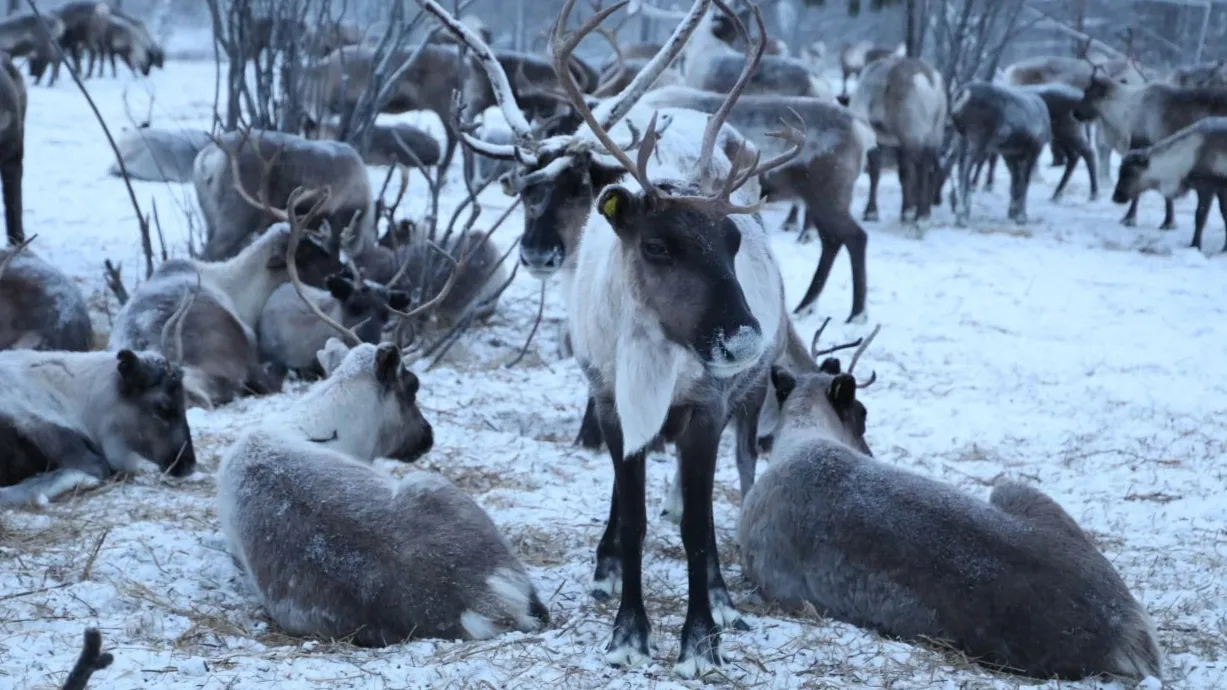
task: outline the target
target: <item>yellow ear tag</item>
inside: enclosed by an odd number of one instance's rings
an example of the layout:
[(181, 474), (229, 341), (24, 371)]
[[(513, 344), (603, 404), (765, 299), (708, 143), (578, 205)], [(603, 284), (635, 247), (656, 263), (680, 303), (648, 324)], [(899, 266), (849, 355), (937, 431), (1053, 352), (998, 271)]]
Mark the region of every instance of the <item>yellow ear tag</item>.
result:
[(608, 220), (616, 213), (618, 201), (617, 195), (611, 194), (601, 206), (601, 212)]

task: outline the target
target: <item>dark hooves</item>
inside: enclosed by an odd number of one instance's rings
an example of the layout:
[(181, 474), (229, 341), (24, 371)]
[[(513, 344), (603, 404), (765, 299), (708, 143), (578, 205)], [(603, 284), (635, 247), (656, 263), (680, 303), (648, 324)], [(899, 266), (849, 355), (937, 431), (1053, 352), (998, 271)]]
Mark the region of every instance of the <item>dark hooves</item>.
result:
[(612, 597), (611, 593), (601, 589), (595, 588), (589, 590), (590, 596), (596, 601), (600, 603), (608, 602)]
[(739, 618), (732, 623), (732, 629), (741, 632), (749, 632), (753, 629), (743, 618)]

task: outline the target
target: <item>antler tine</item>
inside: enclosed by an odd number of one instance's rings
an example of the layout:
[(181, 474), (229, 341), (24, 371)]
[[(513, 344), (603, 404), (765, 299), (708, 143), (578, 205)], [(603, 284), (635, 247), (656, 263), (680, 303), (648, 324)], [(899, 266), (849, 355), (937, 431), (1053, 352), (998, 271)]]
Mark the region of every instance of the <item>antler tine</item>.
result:
[[(532, 129), (517, 102), (508, 77), (492, 51), (479, 35), (454, 17), (434, 0), (417, 0), (418, 4), (426, 11), (432, 14), (472, 50), (486, 72), (496, 99), (510, 127), (522, 146), (527, 148), (535, 145)], [(522, 152), (525, 157), (535, 159), (532, 153), (526, 150)]]
[(767, 35), (761, 12), (757, 5), (752, 6), (753, 15), (759, 31), (759, 39), (756, 43), (752, 42), (744, 24), (732, 9), (722, 0), (711, 0), (717, 7), (730, 16), (734, 25), (746, 44), (746, 63), (735, 84), (718, 110), (710, 117), (704, 134), (699, 163), (701, 179), (706, 180), (710, 172), (711, 160), (718, 135), (736, 102), (746, 87), (757, 68), (766, 47)]
[(861, 340), (859, 345), (853, 354), (848, 367), (847, 373), (853, 373), (855, 367), (860, 357), (877, 335), (882, 325), (877, 324), (870, 334)]
[(783, 140), (792, 144), (792, 148), (760, 164), (756, 164), (752, 171), (745, 176), (747, 180), (753, 176), (760, 176), (787, 164), (797, 157), (804, 148), (806, 141), (806, 126), (802, 117), (793, 109), (789, 107), (789, 112), (795, 117), (800, 124), (800, 128), (795, 127), (780, 119), (785, 129), (768, 132), (767, 136)]
[[(362, 340), (351, 330), (330, 317), (312, 300), (308, 298), (297, 270), (296, 257), (297, 249), (304, 230), (304, 222), (299, 218), (296, 208), (298, 202), (309, 193), (302, 187), (298, 187), (290, 194), (287, 211), (288, 221), (290, 228), (290, 236), (287, 243), (286, 256), (287, 271), (295, 291), (315, 316), (338, 332), (351, 348), (361, 344)], [(326, 188), (322, 200), (316, 204), (308, 214), (308, 218), (314, 214), (331, 193)]]
[(827, 317), (815, 332), (811, 341), (810, 350), (811, 356), (816, 360), (819, 355), (818, 347), (818, 343), (823, 332), (831, 320), (831, 317)]
[[(459, 261), (448, 252), (433, 241), (426, 241), (428, 247), (438, 252), (452, 264), (452, 271), (441, 290), (431, 299), (407, 312), (403, 312), (389, 307), (390, 312), (399, 316), (412, 326), (411, 320), (433, 308), (446, 298), (455, 284), (462, 271)], [(467, 254), (462, 254), (461, 259), (467, 261)]]
[[(175, 311), (169, 316), (162, 329), (160, 336), (163, 352), (169, 362), (175, 365), (181, 365), (184, 357), (184, 351), (182, 335), (183, 326), (187, 313), (193, 305), (196, 297), (201, 289), (202, 279), (200, 272), (196, 271), (196, 288), (185, 291)], [(175, 357), (171, 358), (167, 340), (173, 326), (175, 337)]]
[(34, 235), (10, 249), (8, 254), (0, 264), (0, 277), (2, 277), (8, 267), (16, 257), (20, 253), (27, 248), (38, 235)]

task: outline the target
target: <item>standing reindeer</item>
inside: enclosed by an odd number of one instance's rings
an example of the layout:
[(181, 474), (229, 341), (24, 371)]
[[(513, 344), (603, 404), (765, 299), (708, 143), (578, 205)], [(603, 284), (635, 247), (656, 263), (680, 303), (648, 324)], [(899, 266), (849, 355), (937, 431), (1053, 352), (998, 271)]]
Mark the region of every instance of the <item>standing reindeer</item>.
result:
[(1089, 675), (1112, 674), (1138, 679), (1161, 674), (1161, 658), (1151, 620), (1113, 568), (1066, 511), (1039, 490), (1009, 481), (996, 486), (987, 503), (936, 481), (873, 459), (864, 441), (866, 409), (856, 396), (858, 381), (832, 357), (815, 372), (773, 368), (771, 376), (781, 410), (769, 467), (743, 501), (739, 529), (743, 568), (762, 597), (793, 609), (809, 604), (820, 614), (894, 637), (948, 644), (1002, 670), (1043, 678), (1079, 679)]
[(64, 22), (52, 14), (43, 15), (41, 18), (31, 13), (11, 17), (0, 23), (0, 51), (7, 52), (11, 58), (28, 56), (30, 74), (38, 84), (49, 65), (53, 67), (53, 77), (58, 75), (60, 65), (57, 44), (65, 30)]
[(864, 69), (875, 61), (891, 57), (901, 58), (906, 56), (906, 43), (901, 43), (893, 48), (875, 45), (872, 41), (863, 40), (855, 43), (845, 43), (841, 49), (839, 57), (842, 75), (842, 85), (841, 92), (838, 98), (842, 105), (847, 105), (850, 100), (847, 85), (849, 77), (853, 76), (860, 77)]
[(920, 221), (929, 217), (936, 191), (940, 188), (940, 156), (947, 116), (947, 101), (941, 75), (923, 60), (905, 57), (889, 57), (872, 62), (863, 71), (856, 90), (851, 97), (849, 108), (873, 126), (879, 148), (868, 155), (870, 191), (863, 217), (866, 221), (878, 221), (877, 188), (882, 166), (881, 148), (898, 148), (898, 173), (903, 192), (901, 222)]
[(24, 80), (6, 53), (0, 52), (0, 185), (2, 189), (5, 214), (6, 235), (9, 245), (19, 245), (25, 241), (22, 216), (23, 197), (22, 186), (24, 154), (24, 129), (27, 101), (27, 94)]
[(507, 630), (538, 631), (548, 623), (549, 615), (526, 571), (486, 513), (473, 499), (441, 475), (415, 470), (399, 481), (369, 466), (378, 455), (413, 462), (431, 449), (434, 435), (417, 404), (419, 379), (403, 364), (400, 351), (393, 345), (361, 344), (350, 350), (333, 338), (318, 356), (327, 376), (282, 415), (244, 434), (223, 456), (218, 473), (218, 516), (231, 548), (272, 618), (289, 634), (334, 639), (351, 638), (362, 646), (386, 646), (414, 637), (486, 639)]
[[(91, 0), (78, 0), (61, 5), (48, 13), (62, 21), (64, 29), (59, 38), (59, 44), (64, 53), (71, 57), (72, 69), (78, 74), (82, 74), (81, 65), (82, 52), (101, 53), (105, 50), (104, 42), (108, 27), (112, 9), (108, 3)], [(59, 75), (58, 63), (49, 81), (49, 85), (54, 85)]]
[(15, 349), (84, 352), (90, 350), (92, 330), (89, 313), (84, 296), (74, 281), (49, 263), (29, 251), (27, 243), (0, 250), (0, 350)]
[(117, 76), (116, 57), (120, 57), (134, 75), (138, 72), (143, 76), (148, 76), (153, 67), (164, 68), (164, 52), (154, 39), (143, 22), (118, 10), (112, 9), (108, 18), (105, 34), (97, 50), (91, 49), (87, 76), (92, 76), (96, 63), (99, 77), (103, 76), (104, 60), (109, 60), (112, 70), (112, 77)]

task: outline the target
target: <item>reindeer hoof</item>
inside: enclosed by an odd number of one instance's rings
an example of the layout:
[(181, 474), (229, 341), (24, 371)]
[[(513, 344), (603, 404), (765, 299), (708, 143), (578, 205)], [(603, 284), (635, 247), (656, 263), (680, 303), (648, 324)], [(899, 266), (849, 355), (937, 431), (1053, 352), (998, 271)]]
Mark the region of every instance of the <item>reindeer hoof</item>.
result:
[(1161, 225), (1158, 229), (1165, 231), (1175, 230), (1177, 226), (1174, 221), (1170, 221), (1172, 222), (1167, 222)]
[(876, 209), (871, 211), (869, 210), (865, 211), (861, 219), (866, 222), (875, 222), (879, 221), (879, 214)]
[(812, 233), (803, 231), (798, 234), (796, 242), (799, 244), (808, 244), (812, 242), (813, 238)]
[(1136, 227), (1136, 218), (1132, 217), (1124, 217), (1120, 222), (1121, 225), (1127, 227)]

